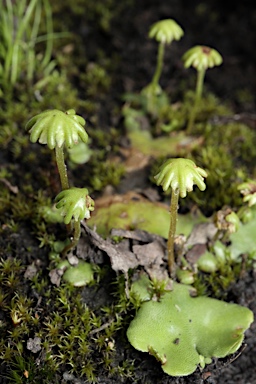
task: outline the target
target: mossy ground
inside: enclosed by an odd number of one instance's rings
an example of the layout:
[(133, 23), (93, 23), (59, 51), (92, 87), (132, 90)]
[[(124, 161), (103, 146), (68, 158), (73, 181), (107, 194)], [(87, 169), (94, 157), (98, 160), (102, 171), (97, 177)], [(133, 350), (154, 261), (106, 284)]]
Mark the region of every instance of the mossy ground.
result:
[[(141, 192), (154, 187), (152, 176), (161, 158), (151, 158), (137, 177), (135, 172), (127, 176), (124, 152), (130, 145), (126, 117), (123, 113), (123, 94), (134, 94), (126, 103), (137, 113), (128, 122), (149, 130), (153, 140), (159, 137), (169, 138), (185, 131), (196, 74), (182, 68), (180, 58), (186, 49), (198, 42), (213, 45), (226, 55), (223, 67), (209, 71), (205, 94), (192, 136), (198, 144), (177, 147), (169, 156), (181, 155), (191, 158), (208, 171), (207, 188), (204, 194), (197, 192), (181, 203), (181, 211), (187, 212), (199, 207), (205, 215), (210, 216), (226, 205), (238, 210), (243, 202), (236, 186), (248, 178), (255, 178), (256, 143), (255, 121), (250, 113), (255, 107), (255, 100), (251, 91), (255, 83), (251, 53), (251, 36), (247, 34), (242, 44), (244, 55), (239, 56), (237, 67), (232, 60), (240, 46), (239, 39), (234, 39), (234, 19), (239, 23), (238, 15), (245, 12), (243, 5), (236, 3), (231, 10), (213, 2), (189, 4), (183, 9), (177, 0), (171, 5), (157, 5), (152, 2), (116, 1), (94, 1), (78, 0), (72, 6), (66, 1), (58, 1), (53, 4), (54, 26), (56, 31), (71, 32), (70, 36), (55, 41), (53, 57), (57, 64), (49, 77), (36, 73), (34, 86), (25, 82), (23, 72), (12, 90), (6, 87), (1, 95), (0, 128), (0, 212), (1, 218), (0, 241), (0, 345), (1, 383), (54, 383), (77, 382), (132, 383), (197, 383), (210, 382), (199, 369), (192, 377), (176, 379), (164, 375), (153, 357), (142, 355), (129, 346), (125, 333), (138, 304), (134, 296), (128, 299), (125, 293), (125, 278), (112, 271), (107, 256), (92, 249), (89, 254), (96, 267), (95, 280), (89, 287), (75, 288), (63, 282), (57, 287), (50, 282), (49, 272), (57, 266), (60, 257), (52, 254), (56, 240), (66, 241), (66, 228), (62, 224), (48, 223), (42, 212), (42, 207), (50, 206), (59, 191), (59, 180), (53, 156), (48, 149), (37, 144), (32, 145), (24, 129), (26, 121), (32, 116), (49, 108), (65, 109), (73, 108), (86, 119), (92, 154), (87, 164), (72, 164), (68, 158), (71, 183), (79, 187), (86, 186), (94, 198), (113, 191), (128, 192), (134, 184)], [(175, 44), (166, 53), (164, 70), (161, 82), (168, 96), (159, 107), (157, 114), (146, 111), (138, 96), (141, 89), (149, 83), (154, 70), (156, 43), (147, 39), (148, 28), (153, 22), (171, 15), (182, 23), (187, 36), (181, 45)], [(246, 263), (228, 267), (224, 274), (199, 275), (195, 285), (202, 292), (255, 308), (255, 280), (252, 264)], [(248, 334), (248, 348), (230, 369), (228, 359), (209, 366), (211, 382), (216, 384), (221, 376), (225, 383), (234, 383), (232, 371), (245, 382), (253, 381), (255, 344), (251, 330)], [(226, 18), (229, 28), (225, 32), (220, 21)], [(36, 337), (41, 339), (39, 351)], [(131, 176), (137, 181), (131, 183)]]

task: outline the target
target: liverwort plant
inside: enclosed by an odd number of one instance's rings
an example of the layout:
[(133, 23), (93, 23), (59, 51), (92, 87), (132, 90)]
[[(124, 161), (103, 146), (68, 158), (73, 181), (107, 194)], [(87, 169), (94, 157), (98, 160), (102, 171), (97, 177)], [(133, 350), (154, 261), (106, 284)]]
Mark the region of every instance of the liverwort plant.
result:
[(243, 201), (249, 204), (248, 205), (250, 208), (256, 204), (256, 181), (251, 179), (246, 182), (243, 183), (238, 186), (238, 190), (240, 191), (243, 196)]
[(57, 195), (55, 199), (56, 204), (56, 208), (61, 210), (61, 215), (64, 216), (64, 222), (67, 226), (73, 220), (74, 231), (73, 236), (72, 242), (65, 248), (65, 252), (72, 248), (76, 246), (79, 240), (81, 232), (80, 221), (84, 219), (90, 219), (90, 212), (94, 210), (94, 203), (93, 199), (89, 195), (89, 191), (85, 188), (76, 188), (74, 187), (69, 189), (64, 190)]
[(219, 52), (214, 49), (207, 46), (202, 46), (198, 45), (190, 49), (183, 55), (182, 59), (184, 63), (185, 68), (189, 68), (190, 66), (194, 67), (197, 71), (197, 78), (194, 104), (191, 112), (187, 128), (187, 132), (191, 132), (196, 116), (198, 105), (200, 101), (202, 96), (203, 86), (205, 74), (207, 69), (210, 68), (221, 65), (223, 61), (222, 57)]
[(64, 157), (64, 147), (71, 148), (80, 140), (86, 144), (88, 140), (88, 136), (84, 128), (85, 120), (80, 116), (75, 114), (75, 110), (71, 109), (65, 112), (54, 109), (55, 110), (47, 110), (31, 118), (27, 123), (25, 128), (30, 134), (30, 139), (32, 143), (39, 141), (40, 144), (47, 144), (49, 148), (55, 150), (56, 160), (61, 182), (62, 189), (69, 189), (69, 184)]
[(164, 191), (167, 191), (171, 186), (172, 192), (170, 207), (170, 225), (167, 245), (168, 259), (168, 266), (170, 275), (173, 275), (174, 265), (174, 243), (177, 220), (178, 202), (179, 196), (182, 198), (186, 197), (187, 193), (193, 190), (193, 185), (196, 184), (201, 191), (204, 191), (206, 187), (204, 179), (207, 175), (206, 171), (199, 167), (190, 159), (178, 158), (176, 159), (169, 159), (161, 166), (159, 171), (155, 177), (157, 185), (161, 185)]
[(27, 123), (25, 128), (30, 134), (30, 140), (34, 143), (38, 141), (41, 144), (46, 144), (51, 149), (55, 149), (56, 161), (60, 177), (62, 190), (56, 198), (56, 208), (60, 210), (63, 217), (64, 215), (64, 222), (69, 228), (74, 226), (74, 234), (71, 243), (65, 248), (65, 252), (77, 245), (80, 235), (80, 220), (90, 217), (90, 213), (94, 208), (94, 202), (90, 197), (86, 188), (70, 188), (64, 154), (64, 148), (73, 148), (77, 143), (82, 142), (87, 143), (88, 136), (84, 128), (85, 120), (80, 116), (76, 114), (75, 110), (71, 109), (65, 112), (54, 109), (45, 111), (31, 118)]
[(164, 56), (165, 44), (171, 44), (173, 40), (180, 40), (184, 33), (181, 27), (177, 23), (177, 22), (172, 19), (166, 19), (157, 22), (153, 24), (150, 28), (149, 33), (149, 37), (155, 39), (159, 43), (158, 47), (157, 62), (156, 68), (151, 82), (144, 90), (145, 94), (147, 92), (157, 95), (161, 92), (161, 88), (159, 84), (159, 80), (162, 72)]

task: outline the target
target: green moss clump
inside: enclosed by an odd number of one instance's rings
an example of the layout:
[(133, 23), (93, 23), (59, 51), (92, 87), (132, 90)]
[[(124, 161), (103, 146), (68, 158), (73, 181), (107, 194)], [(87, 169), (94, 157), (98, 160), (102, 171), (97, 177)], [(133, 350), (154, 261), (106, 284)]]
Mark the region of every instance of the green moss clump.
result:
[[(125, 282), (122, 275), (118, 280), (113, 276), (114, 287), (110, 284), (112, 298), (106, 297), (106, 305), (102, 304), (102, 294), (97, 298), (97, 290), (92, 286), (85, 291), (70, 284), (64, 283), (58, 287), (51, 285), (48, 277), (43, 269), (39, 273), (35, 272), (34, 276), (24, 280), (25, 267), (20, 260), (11, 257), (0, 260), (0, 306), (2, 317), (0, 326), (1, 330), (0, 344), (1, 376), (8, 378), (9, 382), (23, 383), (25, 379), (27, 383), (43, 382), (49, 384), (61, 382), (63, 371), (92, 383), (96, 381), (98, 376), (103, 375), (116, 380), (131, 377), (134, 371), (133, 362), (128, 359), (125, 364), (119, 359), (118, 344), (118, 331), (122, 328), (127, 311), (134, 308), (133, 301), (128, 299), (125, 292)], [(102, 272), (98, 275), (109, 280), (110, 271)], [(86, 305), (84, 297), (88, 295), (92, 297)], [(23, 374), (28, 374), (27, 379)]]
[(106, 161), (107, 162), (102, 162), (95, 164), (94, 169), (94, 173), (92, 177), (90, 177), (90, 183), (93, 189), (97, 191), (101, 190), (108, 185), (111, 185), (115, 187), (119, 184), (122, 176), (124, 175), (125, 171), (124, 166), (121, 164), (117, 164), (116, 162)]
[(249, 126), (239, 123), (228, 123), (215, 125), (211, 124), (201, 129), (201, 133), (204, 137), (204, 141), (203, 148), (199, 147), (192, 151), (192, 157), (198, 161), (200, 166), (204, 167), (209, 175), (207, 182), (207, 188), (204, 194), (204, 199), (195, 191), (192, 198), (205, 213), (210, 214), (226, 205), (233, 207), (240, 207), (242, 203), (242, 199), (237, 188), (240, 183), (249, 177), (253, 177), (255, 173), (254, 166), (256, 159), (256, 151), (255, 147), (256, 135), (254, 131)]

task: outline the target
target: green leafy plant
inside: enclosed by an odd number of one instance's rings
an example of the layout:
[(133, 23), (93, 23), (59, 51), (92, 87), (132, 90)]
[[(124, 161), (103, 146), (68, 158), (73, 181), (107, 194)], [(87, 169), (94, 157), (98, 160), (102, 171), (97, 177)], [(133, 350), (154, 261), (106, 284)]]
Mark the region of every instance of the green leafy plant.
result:
[(199, 46), (199, 45), (190, 49), (183, 55), (182, 60), (183, 58), (185, 68), (192, 66), (197, 70), (197, 79), (195, 95), (195, 99), (193, 107), (191, 111), (188, 123), (187, 130), (189, 133), (192, 130), (196, 116), (197, 111), (202, 95), (204, 78), (207, 69), (221, 64), (223, 60), (221, 55), (214, 49), (207, 46)]
[(191, 287), (175, 283), (172, 291), (163, 294), (160, 301), (151, 300), (143, 303), (135, 318), (131, 323), (127, 331), (128, 340), (137, 350), (148, 352), (161, 362), (163, 371), (172, 376), (185, 376), (194, 372), (199, 365), (203, 369), (206, 364), (211, 363), (213, 357), (222, 358), (236, 352), (242, 344), (244, 337), (244, 333), (253, 321), (253, 313), (248, 308), (207, 297), (191, 297), (190, 293)]
[(170, 274), (173, 274), (174, 264), (174, 241), (176, 230), (177, 218), (178, 202), (179, 196), (182, 198), (186, 197), (187, 193), (193, 190), (193, 185), (196, 184), (201, 191), (204, 191), (206, 187), (204, 179), (207, 175), (206, 171), (196, 165), (193, 161), (188, 159), (179, 158), (177, 159), (169, 159), (160, 167), (159, 171), (155, 177), (157, 185), (161, 185), (164, 191), (167, 191), (171, 186), (172, 190), (172, 194), (170, 208), (170, 226), (167, 245), (168, 257), (168, 265)]
[(84, 219), (90, 219), (90, 212), (94, 210), (94, 202), (91, 198), (87, 189), (85, 188), (74, 188), (74, 187), (62, 191), (56, 196), (55, 200), (56, 204), (56, 208), (60, 210), (63, 217), (64, 215), (64, 223), (67, 225), (73, 222), (74, 230), (72, 242), (65, 248), (65, 252), (70, 249), (76, 246), (79, 240), (81, 232), (80, 221)]
[(150, 38), (154, 38), (159, 44), (158, 48), (157, 63), (154, 75), (152, 80), (148, 87), (143, 91), (155, 95), (161, 94), (161, 88), (159, 84), (159, 80), (162, 72), (164, 55), (165, 45), (167, 44), (171, 44), (173, 40), (180, 40), (184, 33), (182, 29), (175, 20), (171, 19), (167, 19), (156, 22), (150, 27), (149, 36)]
[[(180, 128), (183, 124), (183, 114), (170, 104), (169, 98), (167, 94), (161, 87), (159, 83), (163, 68), (164, 56), (166, 45), (170, 45), (175, 40), (180, 40), (184, 33), (182, 29), (174, 19), (164, 19), (153, 24), (150, 28), (149, 33), (149, 37), (156, 40), (158, 43), (157, 64), (151, 82), (141, 90), (140, 94), (134, 94), (130, 93), (123, 95), (126, 103), (123, 109), (123, 113), (125, 118), (125, 125), (129, 132), (129, 136), (133, 136), (131, 139), (134, 145), (134, 139), (144, 140), (146, 147), (159, 148), (162, 144), (154, 141), (162, 138), (159, 138), (153, 140), (149, 131), (145, 129), (141, 130), (141, 122), (143, 122), (145, 117), (156, 135), (162, 131), (169, 132), (172, 130)], [(166, 149), (170, 145), (166, 143)], [(179, 120), (177, 116), (181, 118)]]
[(62, 190), (56, 197), (56, 208), (60, 210), (61, 214), (65, 217), (64, 222), (69, 228), (74, 226), (74, 235), (70, 244), (64, 248), (64, 253), (77, 245), (80, 237), (80, 220), (90, 217), (90, 213), (94, 208), (94, 201), (89, 197), (87, 188), (70, 188), (64, 156), (64, 148), (73, 148), (77, 143), (82, 142), (87, 143), (88, 136), (84, 128), (85, 120), (80, 116), (76, 114), (75, 110), (71, 109), (65, 112), (54, 109), (45, 111), (31, 118), (27, 123), (25, 128), (30, 134), (30, 139), (32, 143), (39, 141), (40, 144), (46, 144), (51, 149), (55, 149), (56, 160), (61, 182)]
[(254, 180), (248, 180), (248, 181), (243, 183), (238, 186), (238, 190), (240, 191), (243, 196), (243, 201), (247, 203), (250, 208), (256, 204), (256, 181)]
[(168, 98), (166, 94), (162, 89), (159, 83), (160, 77), (162, 72), (163, 66), (165, 47), (167, 44), (171, 44), (173, 40), (178, 40), (182, 37), (184, 33), (181, 27), (172, 19), (167, 19), (156, 22), (150, 28), (149, 33), (149, 37), (155, 39), (159, 43), (158, 47), (157, 60), (156, 68), (152, 80), (148, 85), (142, 89), (141, 94), (141, 99), (142, 105), (146, 106), (146, 111), (150, 113), (150, 115), (154, 116), (158, 115), (159, 111), (163, 106), (167, 106), (169, 103)]
[(31, 118), (27, 123), (25, 128), (30, 134), (30, 139), (32, 143), (39, 141), (40, 144), (47, 144), (50, 149), (55, 149), (56, 161), (61, 181), (62, 189), (68, 189), (69, 185), (66, 167), (64, 159), (64, 147), (71, 148), (80, 141), (87, 143), (88, 136), (84, 128), (85, 120), (80, 116), (76, 115), (75, 110), (71, 109), (65, 112), (54, 109), (45, 111)]

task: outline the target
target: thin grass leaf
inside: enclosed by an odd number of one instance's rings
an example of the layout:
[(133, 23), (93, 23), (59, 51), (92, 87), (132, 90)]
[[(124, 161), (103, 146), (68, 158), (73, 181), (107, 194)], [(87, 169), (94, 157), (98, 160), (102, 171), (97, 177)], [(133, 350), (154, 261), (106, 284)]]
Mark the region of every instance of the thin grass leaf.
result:
[(52, 12), (50, 4), (48, 0), (43, 0), (46, 17), (46, 30), (48, 38), (46, 41), (46, 47), (45, 54), (43, 59), (42, 64), (43, 67), (47, 65), (50, 61), (52, 56), (53, 42), (52, 38), (53, 30), (52, 16)]
[(29, 26), (29, 21), (33, 14), (33, 12), (38, 1), (39, 0), (31, 0), (28, 5), (29, 6), (26, 6), (26, 2), (22, 2), (25, 3), (24, 9), (23, 16), (20, 15), (20, 21), (16, 35), (16, 39), (14, 40), (18, 41), (22, 39), (23, 34)]
[(14, 31), (14, 17), (12, 1), (11, 0), (7, 0), (6, 2), (6, 6), (7, 10), (5, 12), (3, 4), (1, 7), (2, 11), (1, 11), (3, 23), (3, 33), (5, 41), (8, 47), (12, 45), (13, 37), (12, 33), (10, 33), (10, 31)]
[(36, 63), (35, 55), (35, 51), (33, 49), (29, 49), (27, 53), (27, 78), (30, 83), (33, 79), (35, 71), (35, 61)]
[(26, 51), (28, 67), (27, 68), (27, 78), (30, 83), (33, 79), (36, 69), (36, 55), (35, 50), (36, 40), (38, 36), (41, 21), (42, 13), (42, 9), (41, 2), (38, 2), (37, 7), (36, 5), (35, 12), (33, 21), (33, 25), (31, 31), (30, 36), (27, 37), (28, 45)]
[(51, 60), (53, 61), (50, 61), (48, 65), (44, 68), (44, 76), (46, 77), (50, 75), (54, 69), (56, 67), (57, 63), (55, 60)]
[(13, 49), (12, 54), (10, 59), (11, 61), (11, 68), (10, 81), (12, 85), (16, 83), (18, 75), (19, 59), (19, 44), (20, 43), (16, 42), (13, 47)]
[(35, 46), (36, 39), (38, 36), (39, 29), (41, 21), (42, 15), (42, 9), (41, 2), (38, 2), (38, 3), (35, 9), (35, 13), (34, 17), (33, 24), (30, 36), (30, 44), (34, 44), (32, 45)]

